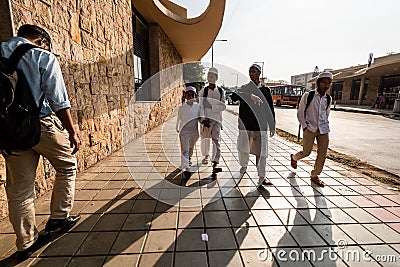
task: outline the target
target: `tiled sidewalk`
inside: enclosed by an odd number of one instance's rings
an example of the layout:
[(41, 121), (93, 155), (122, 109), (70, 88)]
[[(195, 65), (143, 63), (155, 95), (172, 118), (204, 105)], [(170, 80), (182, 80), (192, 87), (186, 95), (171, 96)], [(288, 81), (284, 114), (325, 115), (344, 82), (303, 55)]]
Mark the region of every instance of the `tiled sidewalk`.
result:
[[(187, 182), (177, 169), (180, 160), (179, 141), (172, 120), (140, 139), (78, 176), (76, 199), (73, 212), (82, 214), (81, 222), (68, 233), (61, 236), (53, 236), (53, 241), (20, 266), (243, 266), (398, 266), (400, 261), (400, 195), (363, 176), (347, 170), (342, 166), (328, 160), (321, 178), (328, 184), (323, 188), (310, 186), (309, 173), (312, 168), (308, 161), (299, 161), (299, 168), (295, 171), (290, 168), (289, 155), (301, 147), (275, 136), (271, 142), (269, 162), (270, 168), (268, 176), (275, 185), (256, 190), (254, 184), (257, 180), (256, 169), (253, 163), (241, 180), (235, 142), (237, 135), (237, 117), (225, 112), (222, 136), (222, 171), (215, 181), (210, 175), (211, 167), (202, 166), (198, 147), (192, 160), (194, 173)], [(6, 219), (0, 226), (0, 255), (4, 258), (15, 252), (15, 238), (9, 223)], [(49, 215), (49, 194), (36, 201), (37, 223), (41, 231)], [(208, 241), (201, 240), (204, 233), (208, 234)]]

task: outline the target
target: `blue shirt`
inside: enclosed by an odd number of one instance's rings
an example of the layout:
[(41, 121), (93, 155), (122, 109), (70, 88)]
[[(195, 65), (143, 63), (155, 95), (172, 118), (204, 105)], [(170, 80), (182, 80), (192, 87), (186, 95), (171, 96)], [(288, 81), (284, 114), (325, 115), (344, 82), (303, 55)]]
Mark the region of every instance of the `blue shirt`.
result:
[[(22, 57), (17, 66), (25, 75), (33, 96), (39, 108), (39, 102), (43, 94), (45, 95), (44, 102), (40, 112), (40, 117), (46, 116), (54, 112), (71, 107), (68, 97), (64, 81), (59, 63), (56, 57), (52, 53), (40, 48), (34, 48), (30, 50)], [(7, 42), (1, 43), (1, 53), (3, 57), (8, 58), (17, 46), (24, 43), (32, 43), (23, 37), (13, 37)]]

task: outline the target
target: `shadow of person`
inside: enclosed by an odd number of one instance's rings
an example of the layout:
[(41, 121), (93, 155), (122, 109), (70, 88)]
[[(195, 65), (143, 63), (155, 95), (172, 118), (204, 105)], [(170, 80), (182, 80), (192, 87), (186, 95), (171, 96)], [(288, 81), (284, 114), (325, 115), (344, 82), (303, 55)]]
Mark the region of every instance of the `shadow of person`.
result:
[[(292, 171), (287, 178), (291, 186), (291, 190), (296, 203), (295, 212), (293, 222), (290, 221), (290, 213), (286, 223), (287, 230), (278, 242), (276, 249), (273, 252), (274, 256), (273, 261), (273, 266), (327, 266), (331, 267), (336, 266), (336, 260), (328, 255), (333, 249), (329, 246), (333, 244), (332, 235), (332, 222), (319, 209), (324, 209), (327, 215), (329, 212), (325, 199), (316, 188), (313, 187), (313, 192), (316, 208), (310, 207), (310, 204), (306, 197), (301, 193), (301, 189), (295, 179), (295, 175)], [(288, 246), (287, 244), (293, 243), (294, 239), (296, 246)]]
[[(270, 197), (269, 191), (260, 186), (260, 188), (250, 191), (244, 196), (239, 192), (238, 188), (234, 188), (244, 202), (235, 202), (227, 209), (225, 197), (215, 202), (205, 205), (201, 211), (186, 225), (178, 225), (177, 237), (175, 241), (166, 251), (172, 251), (175, 249), (176, 253), (171, 266), (206, 266), (209, 264), (213, 266), (227, 266), (230, 264), (241, 264), (238, 252), (250, 229), (258, 229), (253, 223), (251, 210), (259, 197), (266, 199)], [(170, 253), (165, 252), (157, 261), (153, 266), (165, 266), (165, 262), (170, 259)], [(223, 204), (223, 210), (214, 210), (219, 202)], [(244, 209), (240, 203), (246, 203), (246, 209)], [(208, 241), (202, 239), (206, 233)], [(184, 254), (189, 254), (189, 257)]]

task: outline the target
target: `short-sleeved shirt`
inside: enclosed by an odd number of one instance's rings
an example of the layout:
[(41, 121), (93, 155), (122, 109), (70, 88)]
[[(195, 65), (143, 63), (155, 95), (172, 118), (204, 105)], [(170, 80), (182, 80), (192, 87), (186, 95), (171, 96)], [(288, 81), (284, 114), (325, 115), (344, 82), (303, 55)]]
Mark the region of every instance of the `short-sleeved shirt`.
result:
[[(40, 113), (40, 117), (44, 117), (54, 112), (71, 107), (68, 97), (64, 81), (59, 63), (55, 55), (41, 48), (33, 48), (23, 55), (17, 66), (25, 75), (33, 96), (38, 107), (41, 98), (44, 93), (45, 97)], [(22, 37), (13, 37), (7, 42), (1, 43), (1, 55), (7, 59), (15, 49), (18, 46), (24, 43), (30, 43), (28, 40)]]

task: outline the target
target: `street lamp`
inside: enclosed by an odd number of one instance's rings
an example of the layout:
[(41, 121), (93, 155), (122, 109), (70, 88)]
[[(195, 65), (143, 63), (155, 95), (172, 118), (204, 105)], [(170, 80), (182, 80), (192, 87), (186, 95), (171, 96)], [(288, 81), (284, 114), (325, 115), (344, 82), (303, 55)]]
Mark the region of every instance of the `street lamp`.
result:
[(225, 39), (218, 39), (214, 40), (214, 41), (211, 48), (212, 63), (212, 67), (213, 67), (214, 55), (213, 50), (213, 46), (214, 42), (219, 41), (223, 42), (227, 42), (227, 40)]
[[(261, 78), (264, 79), (263, 71), (264, 67), (264, 62), (255, 62), (255, 63), (260, 64), (261, 63), (262, 65), (262, 69)], [(264, 83), (264, 80), (263, 81)]]

